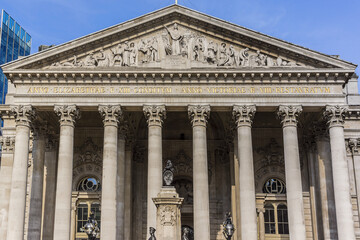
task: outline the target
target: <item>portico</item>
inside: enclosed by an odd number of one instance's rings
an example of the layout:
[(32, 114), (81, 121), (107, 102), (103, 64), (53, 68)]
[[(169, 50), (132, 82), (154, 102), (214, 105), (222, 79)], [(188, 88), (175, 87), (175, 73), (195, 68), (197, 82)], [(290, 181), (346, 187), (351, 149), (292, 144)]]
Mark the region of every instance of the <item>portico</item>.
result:
[[(0, 178), (1, 183), (0, 210), (3, 214), (0, 226), (1, 239), (21, 240), (25, 237), (32, 240), (78, 240), (87, 236), (80, 230), (92, 211), (100, 225), (100, 238), (108, 240), (123, 239), (149, 239), (148, 227), (156, 227), (157, 211), (152, 199), (156, 197), (163, 185), (163, 168), (166, 161), (171, 160), (174, 166), (174, 185), (179, 195), (184, 199), (181, 211), (182, 227), (190, 230), (196, 240), (222, 240), (222, 225), (226, 212), (231, 212), (236, 226), (235, 239), (259, 240), (288, 239), (329, 239), (336, 234), (340, 240), (356, 239), (358, 235), (357, 195), (357, 168), (349, 164), (352, 158), (346, 156), (346, 138), (360, 139), (358, 114), (360, 107), (348, 100), (343, 85), (357, 87), (353, 64), (263, 35), (222, 21), (179, 6), (174, 5), (139, 18), (139, 23), (124, 23), (97, 33), (5, 65), (3, 69), (11, 82), (6, 105), (0, 107), (4, 121)], [(313, 127), (321, 122), (321, 129), (329, 130), (329, 137), (320, 138), (319, 128)], [(10, 182), (5, 176), (11, 176)]]

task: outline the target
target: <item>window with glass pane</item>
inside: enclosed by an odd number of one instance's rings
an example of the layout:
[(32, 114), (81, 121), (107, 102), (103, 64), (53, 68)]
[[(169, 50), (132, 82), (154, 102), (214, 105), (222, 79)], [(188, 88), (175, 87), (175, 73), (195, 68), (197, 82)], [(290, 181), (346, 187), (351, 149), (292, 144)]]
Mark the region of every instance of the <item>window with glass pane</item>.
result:
[(285, 184), (282, 180), (275, 178), (271, 178), (266, 181), (263, 187), (263, 191), (264, 193), (277, 194), (285, 194), (286, 192), (286, 188)]
[(277, 206), (277, 210), (278, 224), (278, 230), (279, 234), (289, 234), (288, 223), (288, 217), (287, 210), (287, 206), (283, 204)]
[(77, 212), (77, 232), (81, 232), (80, 228), (82, 228), (84, 226), (88, 219), (88, 204), (86, 203), (82, 203), (78, 205)]
[(20, 36), (20, 25), (17, 23), (16, 22), (15, 29), (15, 34), (16, 36)]
[(94, 215), (94, 217), (98, 224), (99, 229), (101, 225), (101, 223), (100, 225), (101, 221), (100, 206), (100, 204), (98, 203), (92, 203), (91, 206), (91, 211)]
[(15, 22), (13, 18), (11, 17), (10, 16), (10, 20), (9, 29), (12, 31), (14, 31), (14, 26)]
[(3, 13), (3, 23), (7, 25), (8, 25), (8, 20), (9, 16), (4, 10)]
[(276, 230), (275, 225), (276, 227), (275, 218), (275, 213), (273, 205), (269, 204), (265, 206), (265, 216), (264, 214), (265, 222), (265, 233), (270, 234), (276, 234)]

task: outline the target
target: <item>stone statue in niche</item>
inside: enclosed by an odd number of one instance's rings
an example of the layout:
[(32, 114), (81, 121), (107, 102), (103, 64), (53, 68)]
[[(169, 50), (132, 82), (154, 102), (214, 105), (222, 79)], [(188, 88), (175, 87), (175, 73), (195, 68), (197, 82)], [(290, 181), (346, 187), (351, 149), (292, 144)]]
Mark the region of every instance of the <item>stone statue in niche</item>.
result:
[(207, 58), (206, 58), (208, 63), (212, 64), (216, 64), (217, 62), (217, 54), (218, 48), (217, 44), (214, 44), (213, 41), (210, 41), (207, 49)]
[[(170, 41), (171, 51), (169, 55), (181, 55), (181, 51), (180, 42), (183, 38), (183, 34), (179, 31), (178, 27), (179, 26), (175, 23), (172, 30), (171, 30), (165, 26), (165, 28), (167, 32), (170, 37)], [(169, 49), (165, 52), (169, 53)], [(170, 47), (168, 45), (167, 48), (169, 48)]]

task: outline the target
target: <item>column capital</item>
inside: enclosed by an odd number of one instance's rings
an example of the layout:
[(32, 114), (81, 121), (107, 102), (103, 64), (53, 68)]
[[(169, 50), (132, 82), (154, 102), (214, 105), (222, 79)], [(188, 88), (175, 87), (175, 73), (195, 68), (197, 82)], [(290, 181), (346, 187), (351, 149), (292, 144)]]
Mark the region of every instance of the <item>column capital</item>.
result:
[(75, 121), (80, 118), (80, 113), (79, 108), (75, 105), (55, 105), (54, 108), (55, 113), (57, 114), (60, 119), (59, 122), (60, 122), (60, 126), (69, 126), (74, 127)]
[(265, 208), (257, 208), (256, 210), (258, 214), (261, 213), (265, 213)]
[(31, 106), (33, 105), (13, 105), (15, 106), (11, 106), (11, 110), (15, 117), (16, 126), (25, 126), (30, 128), (31, 126), (31, 122), (34, 120), (35, 116), (35, 109)]
[(2, 151), (2, 153), (12, 153), (14, 152), (15, 142), (15, 136), (3, 136), (1, 137), (0, 138), (0, 143)]
[(157, 126), (162, 127), (163, 121), (165, 118), (166, 120), (166, 109), (165, 105), (144, 105), (143, 107), (143, 111), (146, 119), (149, 126)]
[(328, 126), (329, 128), (334, 127), (343, 127), (345, 116), (348, 110), (348, 107), (346, 106), (334, 105), (327, 105), (323, 113), (324, 116), (327, 121)]
[(208, 119), (209, 119), (210, 115), (210, 105), (188, 105), (188, 115), (191, 121), (193, 127), (197, 126), (201, 126), (206, 127)]
[(291, 126), (296, 127), (298, 122), (298, 118), (299, 116), (302, 112), (302, 106), (300, 105), (280, 105), (277, 110), (277, 113), (278, 117), (281, 121), (282, 126), (284, 127)]
[(118, 127), (119, 120), (122, 118), (122, 110), (120, 105), (99, 105), (98, 110), (103, 119), (104, 126), (113, 126)]
[(236, 126), (237, 127), (246, 126), (251, 127), (252, 123), (252, 121), (256, 112), (256, 106), (254, 105), (234, 105), (233, 108), (233, 116), (235, 120)]

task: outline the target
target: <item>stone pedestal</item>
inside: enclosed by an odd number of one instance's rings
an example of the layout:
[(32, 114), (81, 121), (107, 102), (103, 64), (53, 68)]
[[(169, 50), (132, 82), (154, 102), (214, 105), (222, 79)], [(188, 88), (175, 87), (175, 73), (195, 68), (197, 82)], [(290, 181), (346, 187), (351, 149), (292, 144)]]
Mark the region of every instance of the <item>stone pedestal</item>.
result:
[(176, 191), (175, 187), (170, 186), (168, 187), (162, 187), (160, 192), (156, 198), (153, 198), (153, 202), (154, 202), (157, 208), (156, 223), (156, 231), (156, 238), (159, 240), (169, 240), (167, 239), (176, 240), (181, 240), (181, 219), (180, 208), (183, 202), (183, 198), (180, 198)]

